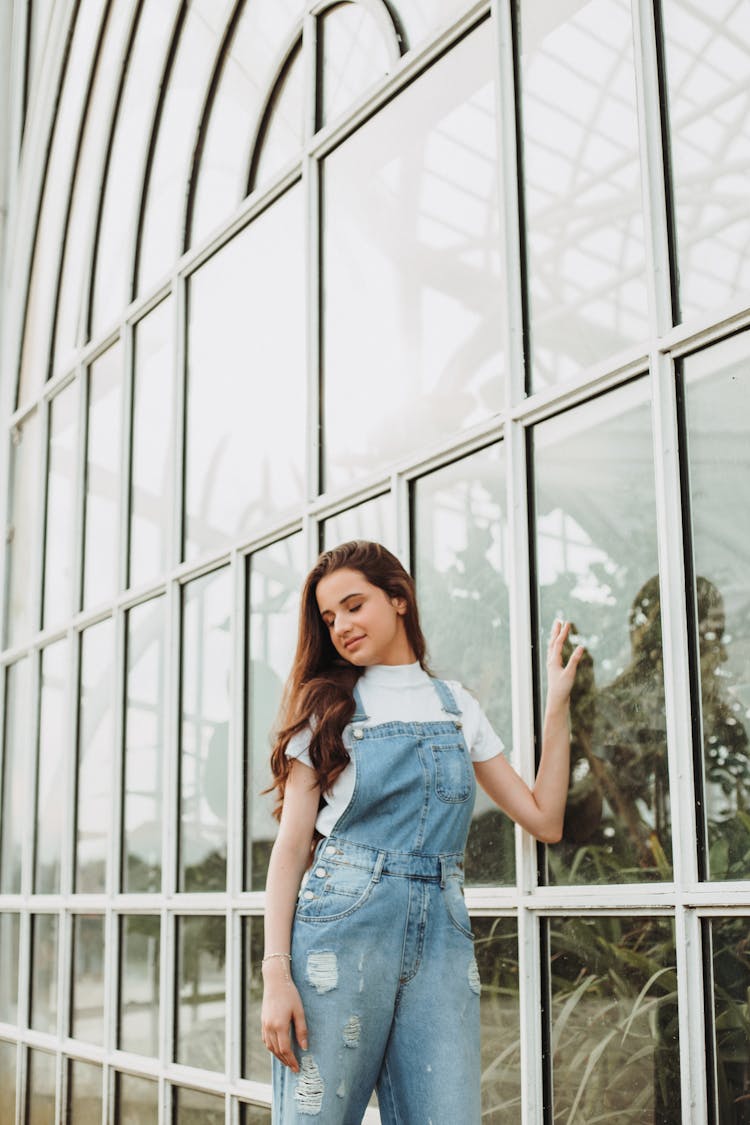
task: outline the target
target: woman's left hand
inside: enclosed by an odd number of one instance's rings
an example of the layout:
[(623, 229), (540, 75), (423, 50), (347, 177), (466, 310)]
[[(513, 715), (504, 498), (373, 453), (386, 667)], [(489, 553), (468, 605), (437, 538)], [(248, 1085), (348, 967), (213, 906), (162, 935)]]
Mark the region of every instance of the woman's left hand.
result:
[(551, 630), (547, 653), (547, 711), (567, 707), (575, 678), (578, 665), (585, 651), (582, 645), (576, 647), (565, 665), (563, 661), (563, 649), (571, 628), (570, 622), (556, 620)]

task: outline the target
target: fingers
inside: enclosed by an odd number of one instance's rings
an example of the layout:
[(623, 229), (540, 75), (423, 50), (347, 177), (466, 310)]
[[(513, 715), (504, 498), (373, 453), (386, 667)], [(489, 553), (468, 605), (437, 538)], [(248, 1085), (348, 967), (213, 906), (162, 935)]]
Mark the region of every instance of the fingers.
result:
[(299, 1065), (292, 1049), (289, 1030), (274, 1031), (266, 1030), (263, 1034), (263, 1041), (268, 1050), (284, 1064), (296, 1073), (299, 1069)]
[(294, 1008), (293, 1017), (296, 1038), (303, 1050), (308, 1050), (308, 1032), (304, 1012), (301, 1003)]

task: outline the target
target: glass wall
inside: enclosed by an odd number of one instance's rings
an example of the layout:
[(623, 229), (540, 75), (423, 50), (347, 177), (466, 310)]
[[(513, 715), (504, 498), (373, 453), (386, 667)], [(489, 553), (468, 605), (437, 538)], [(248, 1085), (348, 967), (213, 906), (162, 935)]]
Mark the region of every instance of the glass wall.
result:
[(483, 1120), (539, 1125), (607, 1120), (628, 1125), (748, 1125), (750, 864), (750, 206), (747, 178), (750, 7), (742, 0), (700, 7), (685, 0), (484, 0), (80, 0), (34, 0), (23, 7), (29, 40), (13, 70), (29, 80), (22, 160), (13, 160), (5, 271), (15, 282), (0, 311), (0, 514), (5, 529), (0, 584), (0, 1124), (268, 1122), (271, 1060), (260, 1039), (265, 881), (276, 827), (268, 754), (297, 635), (300, 587), (319, 550), (356, 537), (383, 541), (414, 574), (432, 670), (475, 694), (517, 769), (531, 781), (542, 743), (546, 637), (559, 616), (585, 650), (570, 708), (572, 757), (562, 840), (539, 847), (479, 791), (466, 850), (466, 893), (481, 984)]

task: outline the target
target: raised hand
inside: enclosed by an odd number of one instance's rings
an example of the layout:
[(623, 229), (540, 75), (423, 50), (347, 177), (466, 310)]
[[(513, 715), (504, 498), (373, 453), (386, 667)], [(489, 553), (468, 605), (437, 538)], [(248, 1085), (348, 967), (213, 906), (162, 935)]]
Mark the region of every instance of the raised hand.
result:
[(566, 665), (563, 661), (563, 649), (571, 628), (570, 622), (556, 620), (551, 630), (547, 653), (547, 711), (567, 707), (579, 663), (585, 651), (582, 645), (577, 646), (572, 653)]

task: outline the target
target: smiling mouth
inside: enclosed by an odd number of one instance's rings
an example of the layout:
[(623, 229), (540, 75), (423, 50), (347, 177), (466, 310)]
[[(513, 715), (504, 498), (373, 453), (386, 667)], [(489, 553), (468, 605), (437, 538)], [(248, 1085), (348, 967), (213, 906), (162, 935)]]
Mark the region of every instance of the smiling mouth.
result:
[(347, 650), (361, 642), (365, 638), (362, 636), (351, 639), (345, 643), (345, 647)]

